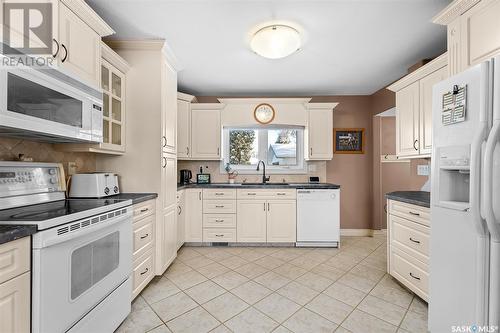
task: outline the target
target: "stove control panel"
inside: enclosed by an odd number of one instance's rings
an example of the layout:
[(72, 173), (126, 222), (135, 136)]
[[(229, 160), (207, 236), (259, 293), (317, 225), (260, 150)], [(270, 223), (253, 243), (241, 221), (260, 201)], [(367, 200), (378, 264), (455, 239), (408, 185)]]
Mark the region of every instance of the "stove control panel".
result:
[(65, 191), (65, 180), (62, 165), (53, 163), (13, 162), (6, 162), (0, 161), (0, 197), (9, 197), (19, 195), (40, 193)]

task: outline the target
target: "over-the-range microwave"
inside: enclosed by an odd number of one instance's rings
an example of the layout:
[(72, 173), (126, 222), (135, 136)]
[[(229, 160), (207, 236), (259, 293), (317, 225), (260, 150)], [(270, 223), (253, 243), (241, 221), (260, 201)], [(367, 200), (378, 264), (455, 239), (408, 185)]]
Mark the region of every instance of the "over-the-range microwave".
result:
[(103, 99), (102, 91), (68, 75), (55, 68), (1, 68), (0, 73), (0, 135), (36, 139), (53, 142), (103, 142)]

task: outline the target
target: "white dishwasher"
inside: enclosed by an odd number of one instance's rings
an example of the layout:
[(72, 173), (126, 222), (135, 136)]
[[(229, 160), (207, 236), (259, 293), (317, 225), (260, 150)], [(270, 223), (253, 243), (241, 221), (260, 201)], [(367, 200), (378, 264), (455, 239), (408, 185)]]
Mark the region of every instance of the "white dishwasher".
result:
[(312, 247), (338, 247), (340, 242), (340, 189), (297, 189), (297, 241), (296, 246), (303, 247), (311, 246)]

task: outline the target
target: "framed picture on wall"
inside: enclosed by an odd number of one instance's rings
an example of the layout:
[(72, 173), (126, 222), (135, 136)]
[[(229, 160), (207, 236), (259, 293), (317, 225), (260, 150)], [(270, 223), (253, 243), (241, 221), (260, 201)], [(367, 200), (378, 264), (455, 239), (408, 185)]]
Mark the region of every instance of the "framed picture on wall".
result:
[(365, 141), (364, 128), (334, 128), (334, 153), (341, 154), (364, 154)]

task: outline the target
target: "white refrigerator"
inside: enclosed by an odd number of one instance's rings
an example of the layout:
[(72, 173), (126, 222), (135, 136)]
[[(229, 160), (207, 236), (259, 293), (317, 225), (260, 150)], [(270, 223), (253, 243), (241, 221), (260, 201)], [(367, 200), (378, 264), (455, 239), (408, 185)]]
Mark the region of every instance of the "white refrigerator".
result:
[(433, 89), (433, 137), (431, 205), (429, 327), (430, 332), (497, 332), (500, 319), (500, 146), (500, 63), (500, 57), (470, 68), (435, 85)]

